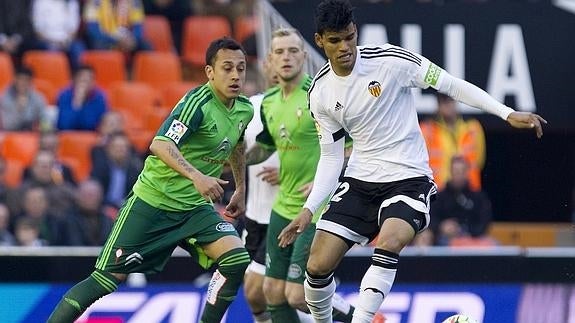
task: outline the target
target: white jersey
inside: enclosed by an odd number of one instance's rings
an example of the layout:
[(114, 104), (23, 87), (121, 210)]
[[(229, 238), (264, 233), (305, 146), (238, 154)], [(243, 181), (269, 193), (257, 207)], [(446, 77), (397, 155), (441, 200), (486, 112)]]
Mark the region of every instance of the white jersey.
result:
[(369, 182), (388, 182), (422, 176), (432, 177), (432, 172), (428, 164), (428, 155), (426, 145), (419, 126), (411, 88), (415, 87), (426, 88), (430, 85), (425, 82), (429, 69), (435, 66), (426, 59), (399, 47), (387, 44), (382, 46), (358, 46), (356, 60), (352, 73), (344, 77), (336, 76), (328, 63), (318, 72), (310, 89), (310, 109), (318, 124), (321, 144), (337, 141), (345, 130), (353, 140), (353, 150), (345, 172), (346, 176)]
[[(246, 208), (246, 217), (261, 224), (268, 224), (271, 213), (273, 203), (277, 194), (279, 185), (271, 185), (260, 178), (256, 176), (265, 167), (275, 167), (279, 168), (279, 158), (275, 151), (269, 158), (261, 163), (249, 166), (247, 172), (248, 182)], [(254, 108), (254, 117), (245, 130), (245, 135), (244, 139), (248, 150), (256, 144), (255, 137), (264, 129), (260, 117), (261, 104), (265, 94), (258, 94), (249, 98)]]

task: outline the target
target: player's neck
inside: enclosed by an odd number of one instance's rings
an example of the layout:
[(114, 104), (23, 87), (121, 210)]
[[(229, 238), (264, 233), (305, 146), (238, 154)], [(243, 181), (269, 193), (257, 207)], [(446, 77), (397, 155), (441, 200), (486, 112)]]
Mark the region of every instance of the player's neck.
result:
[(299, 85), (304, 75), (304, 73), (300, 73), (298, 76), (291, 80), (287, 81), (280, 80), (280, 85), (279, 83), (282, 92), (282, 96), (284, 99), (288, 97)]

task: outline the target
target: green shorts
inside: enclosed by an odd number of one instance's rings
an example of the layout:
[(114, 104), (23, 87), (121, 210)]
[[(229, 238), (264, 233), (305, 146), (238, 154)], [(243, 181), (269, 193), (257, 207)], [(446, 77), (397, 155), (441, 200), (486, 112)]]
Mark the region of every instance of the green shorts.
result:
[(305, 277), (305, 270), (310, 251), (311, 244), (315, 233), (315, 224), (310, 224), (303, 233), (299, 235), (294, 243), (284, 249), (279, 247), (277, 238), (283, 228), (287, 226), (291, 221), (272, 211), (267, 233), (266, 268), (265, 276), (288, 281), (296, 283), (303, 284)]
[(223, 220), (211, 205), (202, 205), (190, 211), (180, 212), (170, 212), (153, 207), (132, 193), (120, 210), (111, 232), (97, 260), (95, 267), (101, 270), (114, 273), (130, 273), (134, 272), (151, 273), (156, 273), (162, 270), (176, 247), (179, 246), (187, 250), (202, 267), (209, 268), (214, 262), (203, 253), (201, 246), (219, 239), (225, 236), (239, 236), (233, 225)]

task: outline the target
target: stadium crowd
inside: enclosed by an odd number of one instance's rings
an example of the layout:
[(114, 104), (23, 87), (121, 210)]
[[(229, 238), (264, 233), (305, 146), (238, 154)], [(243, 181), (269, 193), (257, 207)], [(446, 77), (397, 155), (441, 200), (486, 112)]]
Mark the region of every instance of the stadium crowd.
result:
[[(140, 172), (151, 140), (164, 119), (173, 107), (188, 90), (204, 82), (204, 51), (210, 41), (222, 35), (231, 35), (244, 44), (249, 55), (255, 56), (254, 35), (256, 25), (252, 10), (255, 0), (232, 1), (228, 0), (0, 0), (0, 246), (69, 245), (100, 246), (111, 229), (112, 222)], [(480, 174), (485, 152), (483, 133), (479, 122), (466, 120), (457, 114), (450, 116), (441, 115), (442, 98), (438, 98), (438, 114), (432, 119), (422, 121), (434, 173), (443, 191), (438, 197), (439, 203), (432, 210), (433, 227), (415, 243), (424, 245), (461, 243), (461, 239), (490, 244), (495, 243), (485, 236), (491, 219), (489, 199), (481, 191)], [(248, 69), (248, 80), (243, 92), (249, 96), (263, 90), (254, 59)], [(451, 181), (451, 172), (462, 172), (464, 176)], [(234, 188), (230, 186), (225, 198), (229, 198)], [(448, 142), (442, 138), (456, 138)]]

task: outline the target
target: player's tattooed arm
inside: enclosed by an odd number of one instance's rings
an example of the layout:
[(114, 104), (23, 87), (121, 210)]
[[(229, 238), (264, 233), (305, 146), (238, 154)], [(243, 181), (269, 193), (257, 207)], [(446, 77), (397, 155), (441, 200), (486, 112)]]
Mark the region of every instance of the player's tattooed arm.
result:
[(150, 151), (159, 158), (165, 163), (183, 176), (192, 180), (197, 175), (201, 173), (189, 163), (184, 157), (181, 153), (178, 148), (173, 142), (165, 140), (159, 140), (155, 139), (150, 146)]
[(245, 191), (245, 178), (246, 168), (245, 143), (242, 141), (237, 144), (231, 154), (229, 158), (229, 162), (231, 167), (235, 182), (236, 186), (236, 191), (239, 190)]
[(257, 144), (256, 144), (247, 152), (246, 157), (246, 164), (248, 165), (252, 165), (260, 163), (264, 161), (270, 157), (273, 153), (275, 151), (266, 149), (261, 146)]

